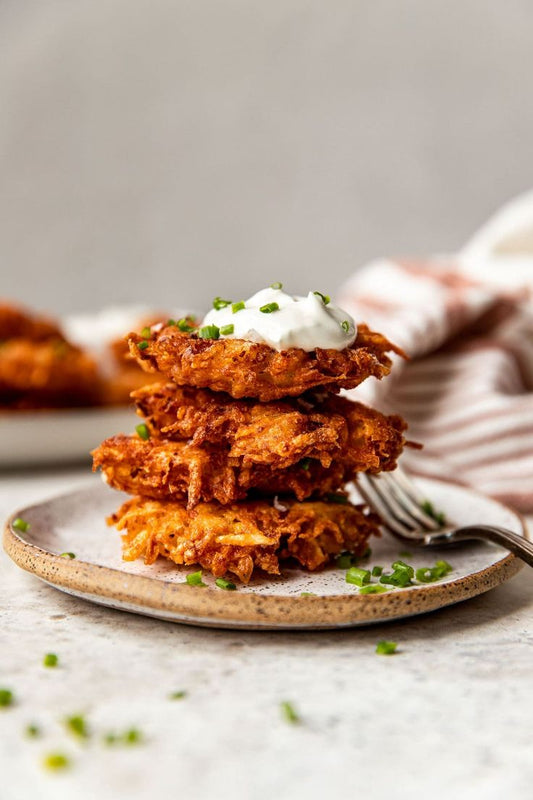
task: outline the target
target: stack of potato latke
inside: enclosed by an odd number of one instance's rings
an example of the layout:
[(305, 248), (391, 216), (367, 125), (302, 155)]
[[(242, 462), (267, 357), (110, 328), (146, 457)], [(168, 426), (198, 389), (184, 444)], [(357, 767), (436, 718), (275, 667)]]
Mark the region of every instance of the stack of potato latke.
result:
[(378, 533), (378, 520), (362, 506), (351, 504), (343, 487), (359, 473), (393, 469), (404, 444), (405, 423), (399, 416), (387, 416), (338, 395), (339, 389), (352, 389), (370, 376), (380, 378), (388, 374), (392, 364), (387, 352), (401, 352), (385, 338), (360, 324), (355, 343), (341, 351), (317, 349), (311, 352), (295, 348), (279, 352), (268, 345), (240, 339), (202, 338), (192, 320), (169, 321), (129, 336), (130, 351), (147, 372), (160, 372), (169, 382), (151, 384), (132, 393), (139, 413), (144, 419), (135, 436), (118, 435), (106, 440), (94, 451), (94, 468), (101, 468), (108, 485), (133, 495), (109, 520), (123, 532), (123, 558), (130, 561), (143, 556), (148, 564), (163, 556), (180, 565), (199, 565), (219, 577), (232, 573), (247, 584), (255, 569), (274, 575), (280, 574), (280, 561), (288, 559), (306, 569), (318, 570), (342, 552), (363, 555), (370, 535)]

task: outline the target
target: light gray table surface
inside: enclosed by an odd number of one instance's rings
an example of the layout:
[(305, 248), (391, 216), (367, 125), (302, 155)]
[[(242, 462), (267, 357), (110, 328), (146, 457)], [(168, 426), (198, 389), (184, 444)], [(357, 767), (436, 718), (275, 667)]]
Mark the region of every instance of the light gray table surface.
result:
[[(0, 685), (14, 690), (17, 705), (0, 712), (0, 796), (3, 800), (113, 798), (269, 798), (387, 797), (476, 798), (529, 797), (533, 780), (532, 735), (533, 701), (533, 576), (528, 568), (504, 585), (480, 597), (431, 614), (389, 624), (336, 632), (260, 633), (193, 628), (114, 611), (64, 595), (17, 568), (3, 553), (0, 559)], [(4, 517), (16, 508), (98, 479), (82, 469), (0, 474), (0, 511)], [(105, 747), (100, 740), (105, 731), (137, 726), (146, 738), (142, 745), (128, 747)], [(79, 744), (66, 734), (61, 719), (80, 710), (85, 713), (94, 734), (87, 744)], [(64, 774), (48, 774), (41, 766), (43, 755), (58, 750), (72, 757), (73, 767)], [(281, 700), (291, 700), (301, 715), (301, 725), (290, 726), (280, 715)], [(400, 643), (397, 655), (383, 658), (375, 654), (376, 641), (389, 638)], [(53, 670), (41, 666), (44, 652), (57, 652), (61, 664)], [(25, 739), (24, 728), (31, 721), (43, 728), (42, 739)], [(181, 701), (168, 700), (169, 692), (182, 689), (189, 694)]]

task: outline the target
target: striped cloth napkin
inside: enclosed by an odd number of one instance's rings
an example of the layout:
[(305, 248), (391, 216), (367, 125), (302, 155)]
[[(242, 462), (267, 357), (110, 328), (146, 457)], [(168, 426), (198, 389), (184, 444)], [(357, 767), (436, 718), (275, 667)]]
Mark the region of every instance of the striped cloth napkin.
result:
[(372, 379), (348, 394), (388, 413), (400, 413), (409, 424), (409, 438), (424, 444), (423, 450), (407, 449), (401, 463), (417, 474), (460, 482), (493, 496), (525, 512), (533, 512), (533, 191), (504, 207), (457, 255), (418, 261), (390, 259), (376, 261), (356, 272), (340, 291), (339, 304), (401, 346), (410, 357), (408, 363), (398, 359), (391, 376), (380, 383)]

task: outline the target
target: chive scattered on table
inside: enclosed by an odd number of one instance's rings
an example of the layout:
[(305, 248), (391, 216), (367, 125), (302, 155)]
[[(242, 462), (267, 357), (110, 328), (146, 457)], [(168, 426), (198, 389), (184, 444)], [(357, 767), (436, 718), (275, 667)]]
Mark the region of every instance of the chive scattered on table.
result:
[(178, 690), (173, 692), (169, 695), (169, 699), (174, 700), (179, 700), (183, 699), (187, 696), (187, 692), (184, 690)]
[(43, 766), (47, 769), (53, 771), (58, 771), (69, 768), (71, 764), (70, 759), (65, 755), (61, 753), (50, 753), (45, 756), (43, 760)]
[(13, 693), (10, 689), (4, 688), (0, 688), (0, 707), (8, 707), (14, 704), (14, 697)]
[(382, 655), (392, 655), (396, 653), (397, 647), (397, 643), (389, 641), (382, 640), (377, 643), (376, 649), (376, 653)]
[(64, 719), (65, 726), (68, 731), (80, 739), (88, 739), (90, 735), (89, 729), (85, 717), (80, 714), (76, 714)]
[(25, 735), (29, 738), (39, 738), (41, 735), (41, 730), (37, 725), (32, 723), (27, 725), (25, 729)]
[(286, 722), (293, 724), (297, 724), (301, 722), (300, 717), (296, 710), (291, 702), (287, 701), (282, 701), (280, 704), (280, 708), (282, 715)]
[(59, 660), (57, 654), (53, 653), (46, 653), (43, 659), (43, 666), (52, 668), (57, 666)]

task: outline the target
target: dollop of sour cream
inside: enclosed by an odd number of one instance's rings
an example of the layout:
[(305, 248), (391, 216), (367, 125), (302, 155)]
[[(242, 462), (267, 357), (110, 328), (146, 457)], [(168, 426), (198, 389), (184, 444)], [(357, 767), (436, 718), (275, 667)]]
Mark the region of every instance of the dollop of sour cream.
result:
[[(215, 308), (208, 313), (203, 322), (203, 326), (214, 325), (220, 330), (220, 338), (241, 339), (259, 343), (264, 343), (279, 351), (291, 348), (299, 348), (309, 352), (316, 348), (342, 350), (351, 345), (357, 336), (357, 328), (351, 316), (319, 293), (311, 292), (306, 296), (291, 296), (279, 288), (270, 287), (259, 291), (244, 302), (244, 308), (235, 309), (239, 304), (229, 304), (221, 308)], [(234, 329), (227, 333), (223, 330), (229, 327)]]

